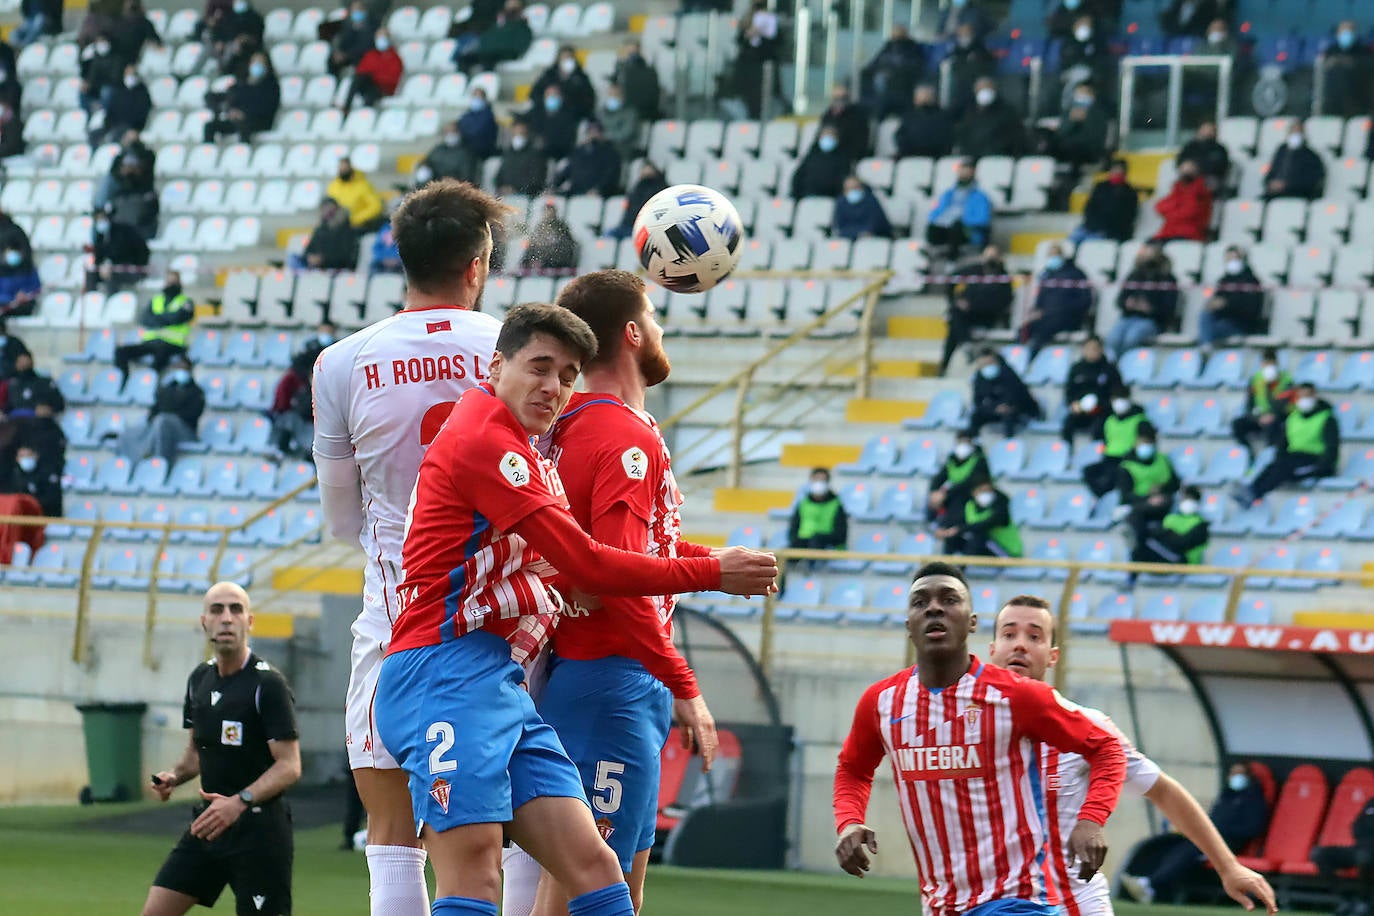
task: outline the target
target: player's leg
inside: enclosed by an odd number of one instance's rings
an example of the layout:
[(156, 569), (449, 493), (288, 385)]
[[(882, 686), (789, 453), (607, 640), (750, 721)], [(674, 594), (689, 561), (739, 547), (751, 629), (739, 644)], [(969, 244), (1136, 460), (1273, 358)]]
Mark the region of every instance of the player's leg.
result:
[(632, 902), (637, 914), (642, 910), (644, 898), (644, 890), (651, 848), (644, 848), (636, 853), (633, 859), (631, 872), (625, 876), (630, 890)]
[(536, 797), (517, 808), (509, 828), (512, 838), (537, 860), (569, 897), (568, 912), (575, 916), (631, 916), (635, 911), (616, 856), (602, 840), (587, 806), (580, 799), (564, 795)]
[(1115, 916), (1111, 901), (1111, 887), (1105, 876), (1099, 872), (1088, 882), (1075, 881), (1073, 885), (1073, 898), (1080, 916)]
[(198, 903), (196, 898), (180, 892), (161, 887), (155, 885), (150, 888), (142, 910), (142, 916), (182, 916)]
[(228, 858), (229, 884), (236, 901), (236, 916), (290, 916), (292, 909), (292, 878), (294, 859), (294, 840), (289, 808), (285, 800), (245, 810), (237, 826), (233, 849)]
[(210, 851), (209, 844), (195, 838), (187, 831), (182, 836), (160, 868), (150, 888), (141, 916), (182, 916), (197, 904), (212, 908), (225, 886), (228, 876), (220, 861)]

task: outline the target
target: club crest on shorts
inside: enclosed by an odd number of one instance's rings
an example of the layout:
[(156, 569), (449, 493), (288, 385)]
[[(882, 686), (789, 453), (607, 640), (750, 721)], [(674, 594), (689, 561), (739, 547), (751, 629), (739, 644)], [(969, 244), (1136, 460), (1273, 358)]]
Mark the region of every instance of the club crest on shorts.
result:
[(448, 814), (451, 785), (447, 780), (442, 777), (436, 777), (431, 786), (429, 793), (432, 798), (438, 803), (445, 814)]
[(221, 739), (221, 744), (231, 746), (242, 746), (243, 742), (243, 726), (241, 722), (229, 720), (222, 720)]
[(530, 482), (530, 472), (528, 464), (524, 457), (512, 451), (508, 451), (501, 457), (499, 471), (511, 484), (517, 487), (522, 487)]
[(616, 829), (609, 817), (602, 817), (595, 822), (597, 829), (604, 841), (608, 842)]
[(266, 901), (266, 897), (263, 895), (254, 895), (252, 899), (256, 909), (261, 910), (263, 905)]
[(633, 480), (644, 480), (647, 473), (647, 457), (643, 450), (637, 447), (631, 447), (622, 454), (622, 465), (628, 477)]

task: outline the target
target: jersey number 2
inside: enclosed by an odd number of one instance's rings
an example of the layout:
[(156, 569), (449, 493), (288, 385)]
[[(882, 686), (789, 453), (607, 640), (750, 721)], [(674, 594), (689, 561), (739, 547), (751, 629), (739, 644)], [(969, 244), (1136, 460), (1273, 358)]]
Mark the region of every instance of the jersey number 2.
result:
[(604, 814), (613, 814), (621, 808), (623, 789), (621, 781), (616, 778), (624, 773), (626, 768), (624, 763), (601, 760), (597, 764), (592, 803), (597, 812)]
[(453, 727), (449, 722), (437, 721), (429, 726), (426, 736), (428, 742), (438, 741), (437, 745), (432, 749), (429, 758), (429, 768), (432, 775), (457, 770), (457, 761), (445, 759), (444, 755), (452, 748), (455, 740)]

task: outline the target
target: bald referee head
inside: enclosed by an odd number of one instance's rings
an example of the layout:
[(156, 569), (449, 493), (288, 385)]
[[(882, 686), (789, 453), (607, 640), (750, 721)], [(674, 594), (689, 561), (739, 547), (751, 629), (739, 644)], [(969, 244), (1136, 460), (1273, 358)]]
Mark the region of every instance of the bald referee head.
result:
[(202, 627), (214, 648), (216, 655), (226, 659), (240, 656), (247, 651), (247, 643), (253, 620), (249, 595), (242, 587), (232, 582), (224, 581), (212, 585), (204, 595), (201, 619)]

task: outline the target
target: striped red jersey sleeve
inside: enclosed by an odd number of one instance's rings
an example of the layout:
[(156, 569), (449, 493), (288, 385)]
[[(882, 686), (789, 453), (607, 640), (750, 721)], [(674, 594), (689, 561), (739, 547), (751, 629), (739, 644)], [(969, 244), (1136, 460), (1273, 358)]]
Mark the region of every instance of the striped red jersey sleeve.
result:
[(1118, 736), (1103, 728), (1086, 715), (1080, 707), (1064, 698), (1050, 686), (1025, 678), (1017, 678), (1010, 697), (1017, 727), (1030, 737), (1062, 751), (1081, 755), (1090, 765), (1090, 779), (1086, 798), (1079, 812), (1079, 819), (1105, 825), (1116, 805), (1126, 778), (1126, 756)]
[[(885, 747), (879, 727), (878, 696), (894, 679), (887, 679), (870, 686), (861, 697), (856, 707), (852, 724), (839, 755), (833, 789), (833, 807), (837, 834), (850, 825), (864, 823), (875, 773), (885, 754)], [(904, 671), (897, 677), (906, 677), (910, 671)]]

